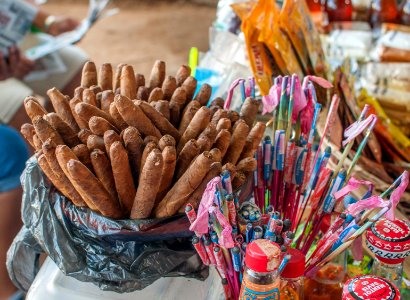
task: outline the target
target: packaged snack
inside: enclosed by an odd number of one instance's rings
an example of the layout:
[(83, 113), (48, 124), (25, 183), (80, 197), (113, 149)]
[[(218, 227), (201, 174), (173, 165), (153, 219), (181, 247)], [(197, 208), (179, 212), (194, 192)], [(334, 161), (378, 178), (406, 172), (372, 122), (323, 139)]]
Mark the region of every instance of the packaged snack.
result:
[(233, 6), (234, 11), (237, 12), (240, 17), (242, 16), (242, 24), (241, 28), (244, 34), (247, 51), (251, 67), (253, 73), (262, 95), (267, 95), (272, 84), (272, 76), (273, 74), (270, 61), (264, 44), (258, 40), (261, 32), (260, 28), (265, 16), (264, 5), (265, 5), (264, 1), (259, 1), (253, 8), (249, 15), (245, 16), (244, 11), (239, 4)]
[(320, 37), (309, 13), (309, 11), (305, 1), (285, 0), (282, 9), (280, 16), (280, 25), (289, 37), (296, 51), (305, 74), (313, 74), (324, 77), (326, 69), (324, 53), (320, 45), (321, 45)]
[(265, 1), (266, 3), (265, 9), (266, 13), (264, 21), (264, 25), (259, 40), (264, 43), (272, 55), (278, 67), (283, 75), (292, 74), (297, 74), (301, 79), (303, 76), (303, 72), (296, 55), (292, 47), (292, 45), (289, 39), (284, 32), (280, 29), (279, 22), (280, 11), (277, 5), (271, 1)]

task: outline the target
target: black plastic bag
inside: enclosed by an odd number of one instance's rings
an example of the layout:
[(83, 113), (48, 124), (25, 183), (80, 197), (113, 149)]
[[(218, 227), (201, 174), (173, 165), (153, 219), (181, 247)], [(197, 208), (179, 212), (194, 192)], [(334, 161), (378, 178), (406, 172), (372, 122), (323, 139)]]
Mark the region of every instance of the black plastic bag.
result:
[(22, 290), (28, 289), (38, 270), (37, 262), (39, 253), (43, 251), (53, 260), (64, 274), (86, 282), (92, 282), (104, 290), (122, 293), (143, 289), (161, 277), (174, 276), (181, 276), (205, 280), (208, 275), (208, 268), (202, 264), (191, 243), (192, 232), (189, 231), (189, 220), (183, 215), (160, 219), (132, 220), (111, 220), (88, 209), (76, 207), (56, 190), (49, 182), (33, 157), (27, 163), (22, 179), (23, 189), (22, 215), (24, 226), (8, 251), (7, 265), (11, 279)]

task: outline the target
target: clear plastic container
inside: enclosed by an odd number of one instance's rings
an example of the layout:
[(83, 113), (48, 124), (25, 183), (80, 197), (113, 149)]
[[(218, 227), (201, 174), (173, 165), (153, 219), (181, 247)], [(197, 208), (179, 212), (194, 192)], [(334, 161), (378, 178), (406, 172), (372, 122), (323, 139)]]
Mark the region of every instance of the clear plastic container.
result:
[(376, 258), (375, 257), (373, 264), (371, 273), (377, 276), (379, 276), (387, 279), (398, 287), (401, 287), (403, 274), (403, 263), (391, 264), (385, 263)]
[(313, 278), (307, 278), (305, 281), (305, 290), (304, 288), (305, 296), (304, 300), (332, 300), (341, 299), (342, 295), (343, 284), (345, 280), (346, 274), (343, 262), (344, 258), (344, 253), (334, 261), (328, 264), (323, 267), (317, 272)]

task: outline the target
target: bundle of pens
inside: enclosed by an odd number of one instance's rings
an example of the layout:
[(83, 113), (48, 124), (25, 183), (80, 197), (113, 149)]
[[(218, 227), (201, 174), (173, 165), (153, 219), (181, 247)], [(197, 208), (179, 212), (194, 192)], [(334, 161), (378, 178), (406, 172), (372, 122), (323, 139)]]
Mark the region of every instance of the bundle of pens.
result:
[(256, 215), (262, 212), (250, 202), (244, 202), (238, 207), (237, 195), (232, 190), (232, 185), (229, 171), (224, 171), (220, 176), (216, 177), (209, 182), (201, 201), (197, 214), (190, 203), (186, 207), (185, 212), (191, 223), (190, 229), (195, 232), (192, 242), (200, 257), (205, 265), (215, 266), (222, 279), (226, 299), (238, 299), (242, 280), (245, 253), (248, 244), (255, 240), (265, 238), (278, 244), (282, 253), (278, 259), (282, 259), (282, 263), (278, 260), (277, 276), (282, 271), (289, 258), (286, 253), (292, 242), (294, 235), (290, 230), (291, 226), (290, 220), (281, 220), (279, 212), (274, 212), (272, 207), (268, 207), (269, 213), (259, 218), (249, 219), (242, 218), (245, 214), (253, 211)]
[[(269, 94), (262, 99), (265, 113), (273, 113), (273, 118), (266, 126), (272, 126), (272, 136), (266, 136), (259, 146), (255, 156), (257, 166), (254, 175), (254, 198), (241, 204), (233, 191), (229, 170), (224, 172), (210, 181), (202, 197), (197, 215), (191, 205), (186, 205), (186, 213), (191, 223), (190, 229), (195, 232), (193, 243), (205, 265), (215, 265), (221, 277), (227, 299), (238, 299), (241, 283), (245, 255), (248, 245), (255, 240), (263, 239), (273, 242), (282, 253), (278, 258), (275, 276), (280, 274), (290, 257), (289, 248), (297, 248), (306, 255), (306, 274), (310, 274), (329, 261), (348, 247), (375, 221), (387, 213), (388, 218), (393, 218), (393, 211), (408, 183), (408, 173), (404, 172), (389, 189), (379, 196), (373, 195), (373, 184), (367, 181), (358, 180), (350, 175), (371, 133), (377, 119), (373, 114), (367, 115), (369, 107), (365, 106), (358, 120), (345, 130), (343, 144), (345, 148), (334, 168), (330, 167), (331, 148), (327, 147), (321, 152), (323, 142), (331, 132), (335, 115), (339, 104), (339, 98), (335, 95), (330, 103), (322, 135), (315, 150), (314, 143), (321, 106), (317, 101), (313, 81), (327, 88), (332, 86), (321, 78), (307, 76), (301, 85), (297, 75), (276, 78)], [(342, 168), (343, 163), (350, 151), (354, 140), (365, 131), (351, 164), (346, 170)], [(362, 186), (368, 186), (367, 192), (358, 202), (350, 193)], [(329, 229), (323, 225), (331, 218)], [(370, 213), (377, 213), (369, 220)], [(390, 196), (389, 201), (383, 199)]]
[[(374, 114), (366, 116), (370, 107), (365, 106), (358, 120), (345, 130), (344, 151), (336, 166), (333, 170), (327, 165), (331, 155), (331, 148), (327, 146), (321, 154), (323, 141), (331, 134), (334, 119), (338, 109), (339, 99), (335, 94), (331, 100), (322, 136), (317, 144), (314, 144), (319, 115), (322, 107), (317, 101), (313, 81), (327, 88), (332, 87), (329, 83), (320, 78), (309, 76), (305, 77), (302, 86), (296, 74), (292, 76), (277, 77), (269, 95), (264, 98), (265, 112), (272, 113), (273, 117), (271, 121), (272, 135), (266, 136), (255, 155), (257, 162), (257, 168), (254, 174), (254, 188), (255, 202), (264, 213), (269, 205), (273, 205), (275, 211), (279, 211), (283, 218), (291, 220), (292, 225), (291, 230), (297, 232), (295, 243), (296, 247), (306, 254), (311, 247), (320, 229), (325, 216), (329, 216), (333, 211), (337, 202), (334, 194), (347, 183), (377, 120)], [(366, 132), (348, 169), (342, 169), (343, 163), (350, 151), (356, 137), (360, 135), (365, 129)]]

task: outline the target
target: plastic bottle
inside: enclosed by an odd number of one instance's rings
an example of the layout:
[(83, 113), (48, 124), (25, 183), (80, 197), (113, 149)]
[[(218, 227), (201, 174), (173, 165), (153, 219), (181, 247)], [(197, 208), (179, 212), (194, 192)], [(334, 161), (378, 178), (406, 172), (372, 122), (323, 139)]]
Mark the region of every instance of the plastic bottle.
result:
[(281, 299), (286, 300), (304, 300), (304, 282), (305, 260), (305, 255), (300, 251), (296, 249), (288, 249), (287, 254), (292, 255), (289, 261), (285, 267), (281, 275), (281, 289), (280, 291)]
[(372, 275), (361, 275), (353, 278), (349, 280), (344, 284), (343, 291), (342, 300), (362, 300), (373, 299), (396, 300), (400, 300), (400, 293), (395, 285), (386, 279)]
[(279, 245), (268, 240), (264, 239), (257, 239), (247, 245), (245, 259), (245, 266), (239, 299), (280, 299), (280, 293), (279, 289), (280, 285), (280, 279), (276, 272), (279, 265), (281, 252)]
[(383, 23), (392, 23), (396, 22), (398, 14), (397, 5), (396, 0), (372, 0), (370, 8), (370, 18), (369, 23), (374, 27), (379, 27)]
[(400, 12), (400, 23), (404, 25), (410, 26), (410, 0), (405, 0), (407, 1), (404, 1), (401, 7)]
[(352, 16), (353, 8), (351, 0), (327, 0), (325, 4), (325, 10), (327, 14), (329, 22), (333, 22), (350, 21), (352, 20)]
[(385, 219), (381, 219), (374, 224), (366, 233), (366, 242), (367, 246), (375, 255), (374, 262), (372, 268), (372, 274), (383, 277), (389, 280), (398, 287), (401, 287), (401, 285), (403, 274), (403, 263), (405, 259), (410, 253), (410, 224), (406, 221), (398, 219), (392, 221)]
[(322, 8), (321, 0), (306, 0), (307, 5), (310, 11), (310, 12), (315, 13), (320, 12)]

